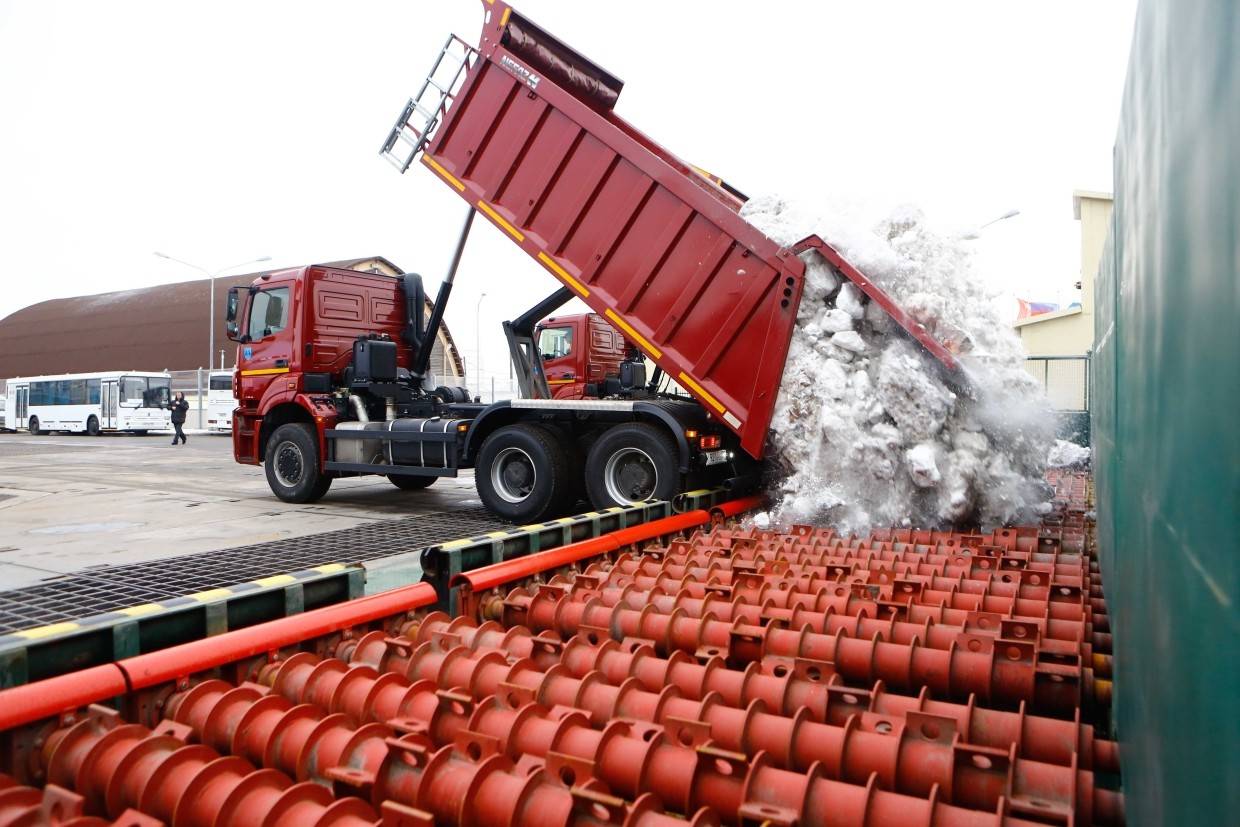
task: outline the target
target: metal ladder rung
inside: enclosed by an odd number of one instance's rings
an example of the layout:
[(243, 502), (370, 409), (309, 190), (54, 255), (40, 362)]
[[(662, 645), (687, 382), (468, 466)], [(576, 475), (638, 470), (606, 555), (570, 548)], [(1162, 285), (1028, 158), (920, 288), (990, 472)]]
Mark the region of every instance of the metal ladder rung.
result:
[(402, 158), (389, 151), (383, 153), (383, 157), (400, 172), (405, 172), (412, 163), (412, 157), (406, 158)]
[(422, 138), (422, 133), (418, 133), (415, 129), (414, 134), (417, 137), (411, 137), (403, 128), (396, 133), (396, 139), (412, 147), (417, 147), (420, 145)]
[(445, 60), (458, 67), (465, 63), (465, 56), (459, 57), (447, 51), (447, 47), (441, 51), (440, 56), (432, 70), (432, 75)]
[(425, 121), (429, 122), (437, 118), (437, 112), (432, 112), (423, 108), (420, 103), (416, 103), (414, 107), (414, 112), (423, 116)]

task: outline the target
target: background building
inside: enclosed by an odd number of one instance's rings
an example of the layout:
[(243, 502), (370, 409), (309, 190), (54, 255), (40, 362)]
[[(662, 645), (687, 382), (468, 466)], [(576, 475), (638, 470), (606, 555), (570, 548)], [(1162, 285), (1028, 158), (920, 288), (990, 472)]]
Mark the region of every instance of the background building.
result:
[(1075, 286), (1080, 290), (1080, 302), (1068, 308), (1020, 319), (1014, 324), (1029, 356), (1085, 355), (1092, 347), (1094, 339), (1094, 281), (1109, 228), (1113, 203), (1111, 193), (1075, 191), (1072, 198), (1074, 217), (1080, 222), (1081, 232), (1080, 261), (1080, 274)]
[(1026, 368), (1043, 386), (1052, 405), (1060, 413), (1060, 437), (1087, 444), (1090, 438), (1089, 410), (1090, 356), (1095, 336), (1094, 283), (1110, 227), (1113, 202), (1109, 193), (1077, 191), (1073, 193), (1073, 212), (1081, 227), (1080, 256), (1080, 272), (1074, 287), (1080, 291), (1080, 301), (1066, 308), (1019, 319), (1014, 323), (1027, 355)]
[[(11, 377), (108, 370), (168, 370), (181, 374), (173, 384), (190, 389), (196, 383), (184, 375), (208, 366), (209, 332), (209, 280), (203, 279), (146, 288), (51, 300), (29, 306), (0, 320), (0, 383)], [(231, 368), (235, 360), (235, 344), (227, 339), (224, 328), (224, 310), (227, 291), (234, 286), (248, 286), (260, 273), (215, 278), (215, 341), (214, 366)], [(431, 364), (442, 384), (463, 384), (464, 366), (446, 323), (433, 350)], [(326, 263), (330, 266), (395, 276), (404, 271), (383, 257), (370, 257)]]

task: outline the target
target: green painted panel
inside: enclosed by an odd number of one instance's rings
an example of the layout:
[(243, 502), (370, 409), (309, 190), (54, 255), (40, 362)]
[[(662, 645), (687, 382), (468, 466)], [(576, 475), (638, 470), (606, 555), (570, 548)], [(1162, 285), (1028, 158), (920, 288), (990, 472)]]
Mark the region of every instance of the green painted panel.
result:
[(1092, 429), (1097, 480), (1099, 541), (1116, 651), (1115, 716), (1121, 748), (1129, 824), (1240, 824), (1240, 545), (1237, 518), (1240, 507), (1240, 129), (1240, 4), (1233, 0), (1142, 0), (1138, 12), (1115, 152), (1115, 207), (1112, 230), (1096, 282), (1097, 329), (1092, 369)]

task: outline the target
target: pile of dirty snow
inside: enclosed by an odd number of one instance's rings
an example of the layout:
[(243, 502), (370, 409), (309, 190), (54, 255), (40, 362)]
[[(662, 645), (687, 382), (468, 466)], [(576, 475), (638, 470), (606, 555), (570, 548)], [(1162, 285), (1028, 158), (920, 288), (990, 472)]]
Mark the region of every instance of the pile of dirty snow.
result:
[(818, 218), (781, 199), (768, 196), (748, 201), (741, 214), (779, 244), (789, 244), (817, 232), (941, 341), (958, 351), (969, 378), (968, 390), (953, 391), (935, 369), (934, 360), (852, 284), (842, 279), (817, 253), (807, 253), (805, 287), (773, 420), (768, 453), (773, 460), (772, 510), (758, 517), (759, 524), (807, 521), (834, 526), (842, 532), (863, 532), (880, 525), (929, 527), (977, 523), (984, 526), (1035, 520), (1049, 509), (1050, 491), (1043, 478), (1054, 437), (1054, 420), (1043, 391), (1024, 369), (1024, 354), (1015, 332), (1001, 319), (992, 295), (971, 271), (969, 250), (960, 239), (932, 232), (920, 210), (903, 207), (872, 228), (841, 215)]

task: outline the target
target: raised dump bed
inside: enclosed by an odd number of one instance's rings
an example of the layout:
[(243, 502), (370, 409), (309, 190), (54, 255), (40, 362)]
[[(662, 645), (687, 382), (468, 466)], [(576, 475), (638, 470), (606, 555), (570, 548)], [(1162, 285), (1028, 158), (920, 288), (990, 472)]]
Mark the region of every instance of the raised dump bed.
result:
[(834, 250), (814, 236), (784, 250), (737, 214), (744, 198), (661, 147), (613, 111), (623, 83), (499, 0), (485, 3), (485, 21), (478, 48), (452, 37), (419, 95), (408, 103), (383, 149), (402, 171), (420, 157), (423, 163), (594, 310), (603, 315), (739, 437), (746, 453), (761, 458), (802, 292), (805, 265), (797, 255), (814, 248), (865, 291), (950, 369), (955, 359)]

